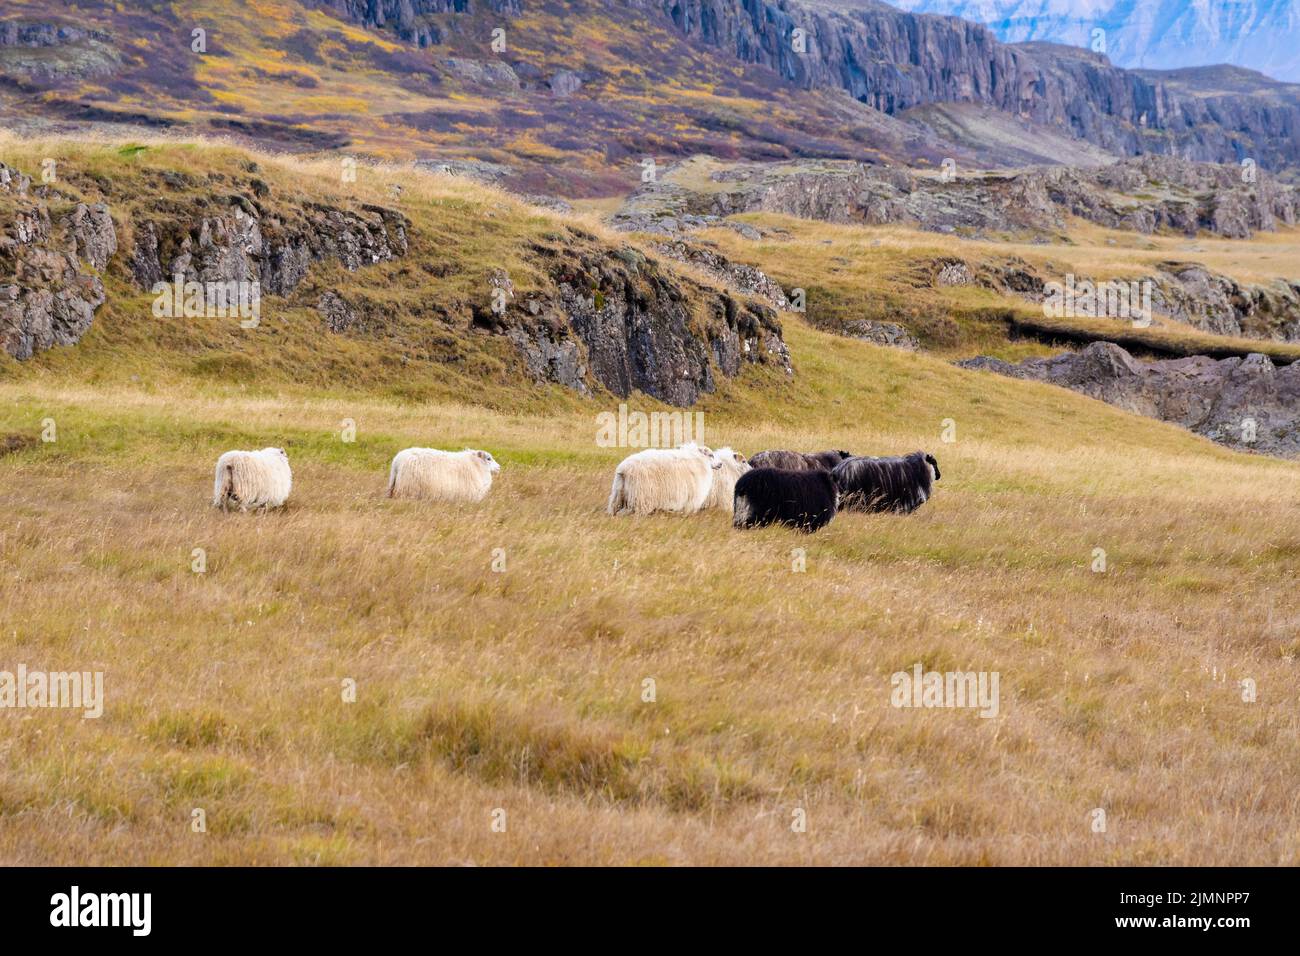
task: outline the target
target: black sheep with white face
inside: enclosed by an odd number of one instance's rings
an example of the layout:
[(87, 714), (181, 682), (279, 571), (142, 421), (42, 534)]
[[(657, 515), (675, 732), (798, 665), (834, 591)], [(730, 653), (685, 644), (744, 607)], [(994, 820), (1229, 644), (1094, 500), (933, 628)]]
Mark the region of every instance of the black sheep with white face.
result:
[(746, 472), (735, 484), (733, 527), (750, 528), (779, 522), (806, 532), (813, 532), (829, 523), (836, 513), (839, 494), (831, 473), (820, 469), (799, 471), (768, 468), (758, 468)]
[(834, 468), (832, 474), (841, 495), (840, 509), (867, 512), (890, 512), (909, 515), (932, 497), (933, 483), (941, 477), (937, 460), (926, 452), (918, 451), (905, 456), (893, 457), (851, 457)]

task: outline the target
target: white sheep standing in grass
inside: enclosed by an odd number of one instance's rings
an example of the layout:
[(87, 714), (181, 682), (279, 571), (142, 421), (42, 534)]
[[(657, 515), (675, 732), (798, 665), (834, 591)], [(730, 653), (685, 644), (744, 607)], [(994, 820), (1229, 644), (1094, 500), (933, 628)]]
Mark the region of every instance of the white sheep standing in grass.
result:
[(687, 514), (696, 513), (704, 507), (709, 495), (715, 471), (721, 467), (710, 449), (692, 442), (673, 449), (647, 449), (628, 456), (617, 467), (607, 508), (610, 515), (637, 514), (644, 515), (659, 511)]
[(234, 506), (240, 510), (277, 508), (284, 505), (291, 491), (292, 475), (286, 452), (281, 448), (270, 447), (257, 451), (228, 451), (220, 456), (216, 465), (213, 506), (225, 510)]
[(721, 465), (712, 471), (712, 480), (709, 493), (704, 505), (705, 509), (718, 508), (730, 513), (734, 510), (734, 491), (736, 483), (741, 476), (751, 468), (746, 458), (728, 446), (714, 451), (714, 458)]
[(500, 471), (500, 466), (489, 452), (471, 449), (455, 452), (426, 448), (407, 448), (397, 453), (392, 461), (387, 492), (388, 497), (434, 500), (449, 502), (474, 503), (482, 501), (491, 489), (492, 476)]

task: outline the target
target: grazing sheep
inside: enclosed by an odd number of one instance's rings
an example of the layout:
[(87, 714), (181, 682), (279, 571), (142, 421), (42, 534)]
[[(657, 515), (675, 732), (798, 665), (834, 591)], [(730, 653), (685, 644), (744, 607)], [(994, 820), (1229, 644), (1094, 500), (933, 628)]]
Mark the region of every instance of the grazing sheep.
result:
[(742, 475), (749, 471), (751, 466), (744, 457), (729, 447), (725, 447), (714, 452), (714, 458), (721, 466), (712, 470), (712, 481), (709, 493), (704, 505), (705, 509), (717, 508), (730, 511), (733, 509), (735, 484)]
[(941, 477), (936, 459), (931, 455), (918, 451), (902, 457), (852, 457), (834, 468), (833, 474), (842, 496), (841, 507), (849, 510), (906, 514), (913, 512), (930, 498), (934, 481)]
[(286, 453), (282, 448), (269, 447), (258, 451), (228, 451), (220, 456), (216, 466), (213, 505), (224, 511), (233, 506), (240, 510), (276, 508), (284, 505), (291, 491), (292, 476)]
[(692, 442), (673, 449), (647, 449), (628, 456), (617, 467), (607, 507), (608, 514), (620, 515), (631, 513), (644, 515), (659, 511), (687, 514), (695, 513), (705, 506), (713, 481), (713, 474), (722, 467), (710, 449)]
[(752, 455), (749, 462), (753, 468), (772, 468), (786, 470), (822, 470), (831, 471), (844, 460), (852, 457), (849, 451), (826, 451), (806, 454), (787, 450), (769, 450)]
[(756, 468), (742, 475), (735, 487), (733, 527), (747, 528), (780, 522), (806, 532), (813, 532), (830, 522), (836, 513), (838, 502), (838, 491), (831, 473), (824, 470), (785, 470), (769, 468)]
[(456, 503), (478, 503), (486, 497), (491, 487), (493, 475), (500, 471), (500, 466), (489, 452), (470, 449), (454, 452), (425, 448), (407, 448), (397, 453), (392, 461), (387, 492), (388, 497), (433, 500)]

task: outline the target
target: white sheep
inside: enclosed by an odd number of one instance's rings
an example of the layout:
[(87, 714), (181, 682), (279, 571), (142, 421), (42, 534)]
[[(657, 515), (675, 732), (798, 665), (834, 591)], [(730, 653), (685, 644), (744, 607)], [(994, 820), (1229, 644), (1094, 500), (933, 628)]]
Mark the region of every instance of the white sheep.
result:
[(712, 472), (712, 480), (709, 493), (704, 505), (705, 509), (718, 508), (732, 513), (734, 504), (734, 491), (736, 483), (741, 476), (752, 468), (746, 458), (729, 447), (725, 447), (715, 451), (712, 456), (720, 464)]
[(281, 448), (270, 447), (257, 451), (228, 451), (220, 456), (216, 465), (213, 506), (225, 510), (233, 506), (240, 510), (276, 508), (284, 505), (291, 491), (292, 475), (286, 452)]
[(721, 467), (710, 449), (692, 442), (674, 449), (647, 449), (628, 456), (617, 467), (607, 508), (610, 515), (647, 514), (659, 511), (687, 514), (699, 512), (708, 498), (714, 472)]
[(483, 500), (491, 488), (492, 476), (500, 471), (500, 466), (488, 451), (468, 449), (458, 452), (451, 452), (427, 448), (407, 448), (397, 453), (392, 461), (387, 492), (388, 497), (436, 500), (450, 502), (475, 503)]

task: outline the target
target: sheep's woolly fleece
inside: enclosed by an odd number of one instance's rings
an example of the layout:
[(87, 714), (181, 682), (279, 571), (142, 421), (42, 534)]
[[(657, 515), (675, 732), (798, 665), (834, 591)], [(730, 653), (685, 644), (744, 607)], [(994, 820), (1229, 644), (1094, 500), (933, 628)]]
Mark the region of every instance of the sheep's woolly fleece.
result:
[(269, 447), (258, 451), (229, 451), (221, 455), (217, 463), (215, 473), (213, 505), (225, 509), (235, 507), (242, 511), (259, 508), (276, 508), (284, 505), (292, 489), (292, 474), (285, 451), (280, 448)]
[(469, 448), (458, 453), (428, 448), (407, 448), (397, 453), (391, 464), (387, 495), (391, 497), (441, 501), (455, 503), (478, 503), (486, 497), (491, 487), (493, 475), (501, 468), (489, 452)]
[(705, 506), (712, 485), (714, 470), (721, 468), (711, 450), (691, 443), (675, 449), (647, 449), (629, 456), (622, 461), (616, 470), (607, 509), (610, 515), (635, 514), (645, 515), (658, 511), (686, 514), (698, 512)]

